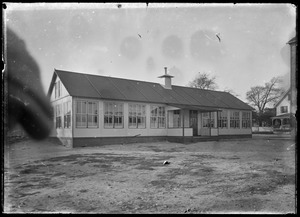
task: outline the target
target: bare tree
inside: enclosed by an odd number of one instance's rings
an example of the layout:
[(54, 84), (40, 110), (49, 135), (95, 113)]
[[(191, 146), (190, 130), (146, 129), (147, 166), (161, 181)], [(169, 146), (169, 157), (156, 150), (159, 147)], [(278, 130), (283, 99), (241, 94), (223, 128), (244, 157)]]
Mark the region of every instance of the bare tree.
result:
[(280, 87), (280, 85), (282, 81), (280, 77), (273, 77), (270, 82), (265, 83), (264, 86), (257, 86), (251, 87), (251, 89), (246, 93), (246, 97), (249, 103), (251, 104), (257, 109), (259, 117), (263, 115), (265, 109), (268, 104), (274, 103), (281, 97), (284, 92), (284, 89)]
[(195, 77), (193, 81), (189, 82), (188, 86), (191, 87), (202, 89), (214, 90), (218, 88), (218, 87), (215, 81), (216, 79), (216, 77), (214, 76), (210, 78), (209, 74), (204, 72), (205, 73), (201, 73), (199, 72), (196, 77)]

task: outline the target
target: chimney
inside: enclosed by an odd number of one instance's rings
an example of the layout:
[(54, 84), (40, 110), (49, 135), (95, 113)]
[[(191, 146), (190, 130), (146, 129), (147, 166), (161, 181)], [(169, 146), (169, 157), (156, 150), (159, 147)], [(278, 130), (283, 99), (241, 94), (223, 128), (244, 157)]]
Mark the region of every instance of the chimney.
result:
[(167, 67), (164, 67), (165, 71), (165, 74), (161, 76), (157, 77), (160, 78), (165, 78), (165, 83), (164, 88), (167, 89), (172, 89), (172, 84), (171, 80), (174, 76), (167, 74)]

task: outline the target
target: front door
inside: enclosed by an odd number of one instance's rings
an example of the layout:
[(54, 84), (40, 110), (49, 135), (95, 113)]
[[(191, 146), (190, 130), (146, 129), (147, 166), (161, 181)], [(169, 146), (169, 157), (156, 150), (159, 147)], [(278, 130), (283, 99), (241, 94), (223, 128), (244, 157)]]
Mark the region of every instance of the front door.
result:
[(193, 136), (199, 135), (198, 134), (198, 111), (196, 110), (190, 110), (189, 116), (190, 118), (190, 127), (193, 128)]

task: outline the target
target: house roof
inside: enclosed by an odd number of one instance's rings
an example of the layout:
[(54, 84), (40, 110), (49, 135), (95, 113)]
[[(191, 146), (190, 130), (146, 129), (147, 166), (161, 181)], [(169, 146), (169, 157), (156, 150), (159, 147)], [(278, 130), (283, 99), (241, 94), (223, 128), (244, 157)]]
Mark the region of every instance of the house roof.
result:
[(111, 100), (118, 100), (166, 104), (172, 106), (176, 105), (181, 108), (188, 108), (193, 107), (204, 111), (209, 110), (214, 111), (218, 108), (228, 109), (253, 110), (253, 108), (229, 93), (225, 92), (199, 89), (195, 88), (172, 85), (172, 89), (166, 89), (158, 83), (133, 80), (88, 74), (59, 70), (55, 69), (48, 93), (49, 96), (53, 89), (56, 76), (58, 76), (70, 95), (76, 97), (93, 98)]
[(282, 96), (279, 100), (277, 100), (279, 101), (274, 104), (274, 108), (276, 108), (284, 99), (291, 91), (291, 88), (289, 88)]
[(286, 43), (289, 43), (287, 44), (297, 43), (297, 39), (296, 36), (294, 37)]

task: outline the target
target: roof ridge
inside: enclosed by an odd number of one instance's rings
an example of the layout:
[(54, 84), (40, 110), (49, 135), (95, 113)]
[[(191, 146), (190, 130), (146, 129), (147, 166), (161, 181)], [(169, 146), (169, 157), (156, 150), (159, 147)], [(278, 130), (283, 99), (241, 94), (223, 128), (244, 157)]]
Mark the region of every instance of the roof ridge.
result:
[(291, 91), (291, 87), (289, 87), (287, 91), (285, 91), (279, 99), (274, 105), (274, 107), (277, 107), (284, 99), (289, 93)]

